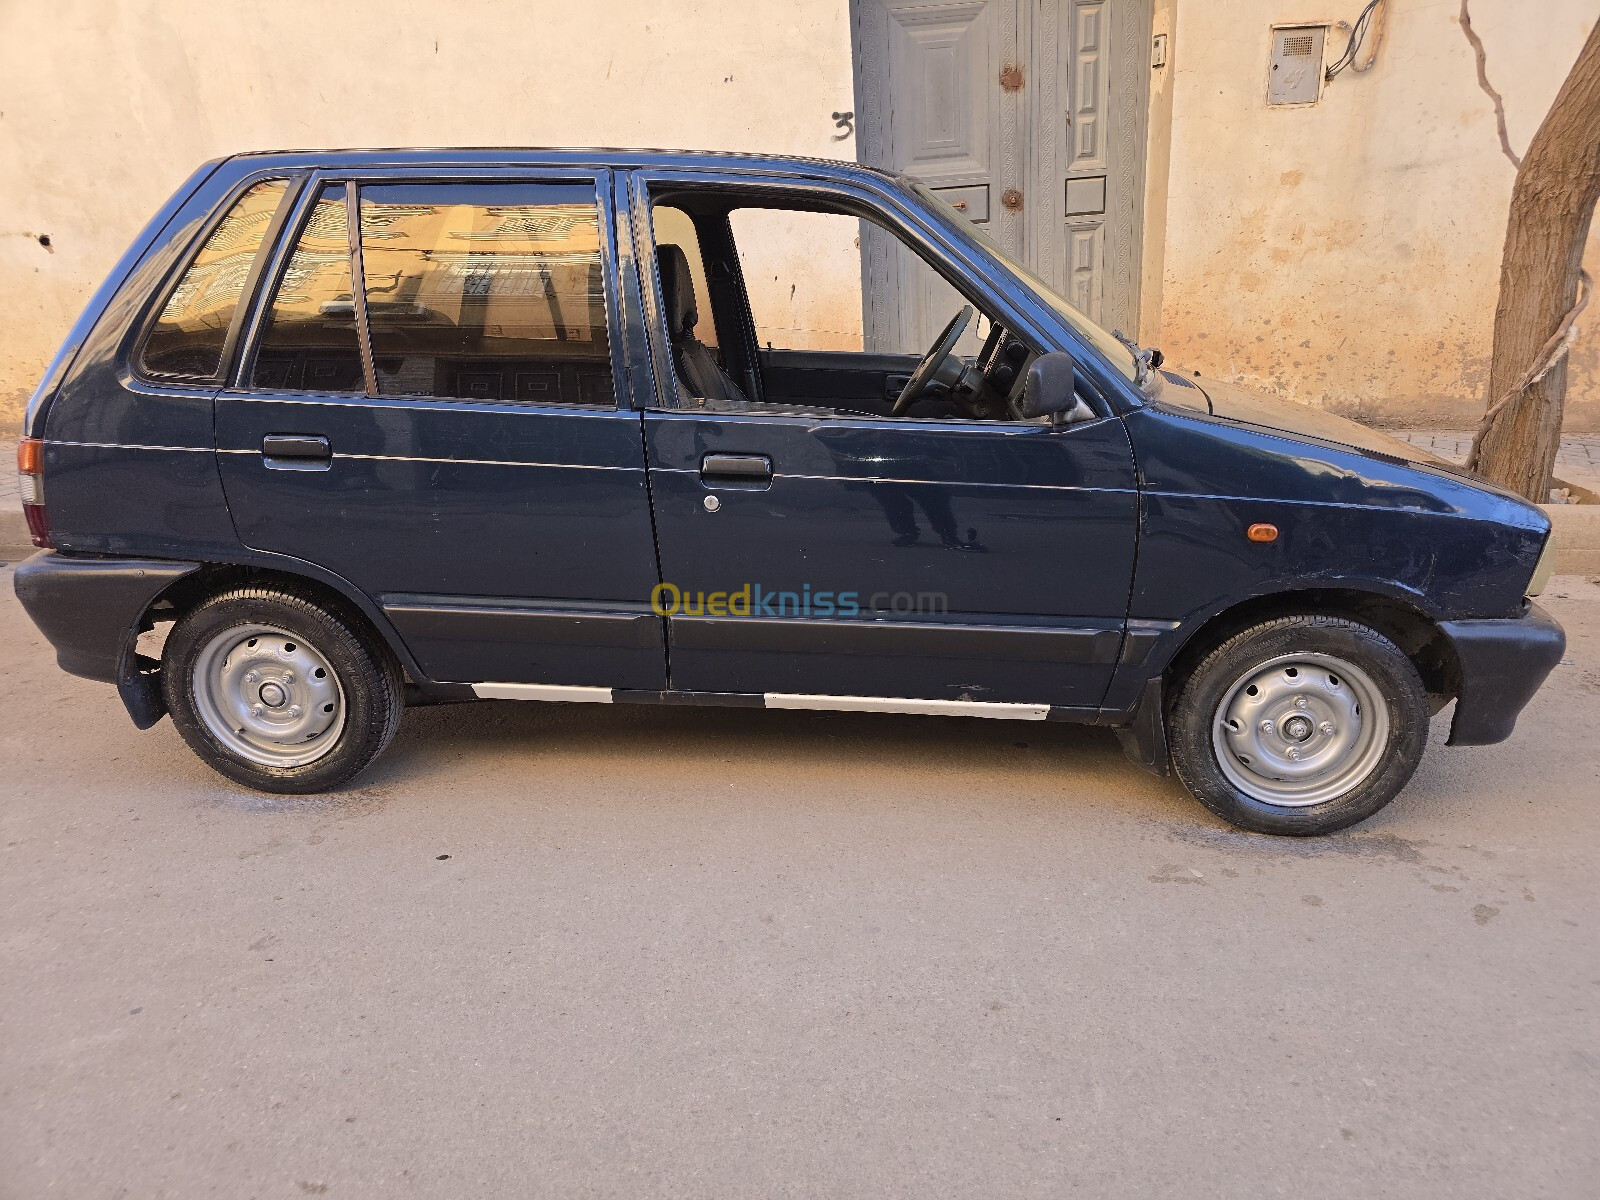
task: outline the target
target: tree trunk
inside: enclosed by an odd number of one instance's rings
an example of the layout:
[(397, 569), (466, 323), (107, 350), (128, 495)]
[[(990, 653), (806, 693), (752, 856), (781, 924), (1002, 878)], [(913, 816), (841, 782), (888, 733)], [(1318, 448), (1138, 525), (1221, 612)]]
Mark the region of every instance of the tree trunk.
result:
[[(1504, 247), (1488, 392), (1491, 405), (1506, 395), (1528, 369), (1576, 300), (1585, 243), (1600, 190), (1600, 27), (1597, 23), (1532, 141), (1515, 180)], [(1485, 479), (1538, 502), (1545, 502), (1560, 437), (1567, 382), (1566, 358), (1509, 403), (1483, 441), (1478, 471)]]

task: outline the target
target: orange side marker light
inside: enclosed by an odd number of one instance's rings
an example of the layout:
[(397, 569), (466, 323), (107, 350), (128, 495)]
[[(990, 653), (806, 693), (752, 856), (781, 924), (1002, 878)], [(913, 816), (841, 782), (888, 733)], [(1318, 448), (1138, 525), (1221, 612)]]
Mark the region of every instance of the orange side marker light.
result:
[(1252, 542), (1263, 543), (1268, 543), (1276, 540), (1280, 534), (1276, 525), (1269, 523), (1254, 523), (1247, 529), (1247, 536)]

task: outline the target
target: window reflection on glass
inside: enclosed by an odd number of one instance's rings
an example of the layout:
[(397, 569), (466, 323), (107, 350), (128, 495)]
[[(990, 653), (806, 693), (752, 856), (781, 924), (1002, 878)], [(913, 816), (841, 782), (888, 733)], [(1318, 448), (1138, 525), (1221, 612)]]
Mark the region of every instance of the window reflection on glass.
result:
[(322, 189), (279, 285), (257, 354), (252, 381), (256, 387), (302, 391), (344, 392), (365, 390), (358, 344), (351, 284), (348, 224), (344, 185), (334, 184)]
[(275, 212), (287, 189), (287, 181), (273, 180), (256, 184), (236, 203), (206, 241), (166, 303), (144, 347), (141, 361), (145, 371), (158, 375), (205, 379), (217, 374), (226, 337), (252, 267)]
[(379, 392), (384, 395), (424, 395), (505, 402), (610, 405), (614, 404), (597, 212), (592, 185), (468, 183), (366, 187), (361, 192), (361, 231), (368, 317)]

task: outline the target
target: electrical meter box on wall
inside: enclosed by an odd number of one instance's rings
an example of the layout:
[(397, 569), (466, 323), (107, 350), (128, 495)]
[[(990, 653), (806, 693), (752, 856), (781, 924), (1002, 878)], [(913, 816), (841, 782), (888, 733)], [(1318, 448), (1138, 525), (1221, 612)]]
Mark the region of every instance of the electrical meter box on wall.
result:
[(1274, 26), (1268, 78), (1268, 104), (1273, 105), (1314, 104), (1320, 97), (1324, 66), (1324, 47), (1327, 25)]

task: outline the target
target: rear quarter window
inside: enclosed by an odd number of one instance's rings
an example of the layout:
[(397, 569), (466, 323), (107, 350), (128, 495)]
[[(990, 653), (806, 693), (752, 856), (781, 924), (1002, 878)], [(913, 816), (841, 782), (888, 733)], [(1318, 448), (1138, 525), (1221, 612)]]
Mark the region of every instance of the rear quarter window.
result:
[(219, 375), (224, 347), (252, 268), (288, 186), (287, 180), (267, 180), (249, 188), (207, 238), (169, 296), (140, 351), (139, 366), (145, 374), (166, 378), (210, 381)]

